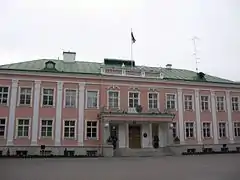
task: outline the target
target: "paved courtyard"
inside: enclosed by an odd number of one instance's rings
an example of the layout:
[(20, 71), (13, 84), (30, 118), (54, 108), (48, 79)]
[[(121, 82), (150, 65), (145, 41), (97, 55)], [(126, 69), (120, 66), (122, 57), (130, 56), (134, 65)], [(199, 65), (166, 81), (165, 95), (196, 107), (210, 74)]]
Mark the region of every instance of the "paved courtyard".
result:
[(98, 180), (128, 180), (132, 179), (141, 180), (188, 180), (240, 180), (240, 154), (235, 154), (233, 155), (217, 155), (195, 156), (164, 157), (152, 158), (119, 158), (83, 159), (0, 159), (0, 179), (3, 180)]

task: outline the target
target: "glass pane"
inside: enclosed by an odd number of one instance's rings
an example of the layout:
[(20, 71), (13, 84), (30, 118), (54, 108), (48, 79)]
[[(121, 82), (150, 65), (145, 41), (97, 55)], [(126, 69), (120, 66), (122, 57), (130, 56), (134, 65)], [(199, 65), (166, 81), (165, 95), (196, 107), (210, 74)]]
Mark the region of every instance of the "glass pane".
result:
[(97, 122), (95, 120), (93, 123), (92, 121), (92, 126), (95, 126), (93, 127), (97, 126)]
[(72, 126), (75, 126), (75, 121), (70, 121), (70, 125)]
[(48, 131), (47, 134), (48, 137), (51, 137), (52, 136), (52, 132), (50, 131)]
[(69, 121), (65, 121), (65, 126), (69, 126), (70, 124), (70, 122)]
[(48, 121), (47, 122), (48, 125), (52, 125), (52, 120), (50, 120)]

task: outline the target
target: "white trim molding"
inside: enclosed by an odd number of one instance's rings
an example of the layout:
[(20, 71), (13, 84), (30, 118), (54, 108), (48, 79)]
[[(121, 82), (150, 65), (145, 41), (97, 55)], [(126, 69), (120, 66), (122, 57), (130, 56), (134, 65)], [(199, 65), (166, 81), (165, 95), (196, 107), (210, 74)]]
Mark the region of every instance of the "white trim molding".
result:
[(37, 80), (35, 81), (34, 90), (34, 102), (33, 100), (34, 104), (33, 109), (32, 132), (31, 132), (32, 134), (31, 145), (37, 145), (37, 138), (39, 117), (39, 112), (41, 91), (41, 81)]
[(79, 82), (78, 91), (78, 119), (79, 117), (78, 122), (78, 135), (77, 140), (78, 138), (78, 144), (79, 146), (83, 146), (84, 144), (84, 115), (85, 103), (84, 105), (85, 101), (85, 84), (86, 83), (82, 82), (80, 84)]
[[(85, 135), (85, 140), (99, 140), (99, 124), (100, 126), (99, 120), (85, 120), (85, 127), (84, 125), (85, 129), (84, 127)], [(88, 138), (87, 135), (87, 123), (89, 122), (96, 122), (97, 123), (96, 126), (96, 138)]]
[(109, 93), (112, 92), (117, 92), (118, 94), (118, 107), (114, 107), (114, 109), (120, 109), (120, 90), (116, 90), (108, 89), (107, 92), (107, 107), (109, 110)]
[[(38, 135), (38, 139), (50, 139), (54, 140), (54, 136), (55, 128), (54, 129), (55, 125), (55, 118), (49, 118), (43, 117), (45, 118), (40, 118), (40, 124), (39, 122), (40, 125), (38, 131), (39, 131)], [(42, 122), (43, 120), (50, 121), (52, 121), (52, 136), (50, 137), (42, 137), (41, 133), (42, 131)]]
[[(87, 89), (85, 90), (86, 92), (86, 97), (85, 101), (86, 101), (85, 105), (85, 109), (99, 109), (100, 94), (100, 93), (99, 89)], [(96, 92), (97, 94), (97, 107), (88, 107), (88, 92)]]
[[(159, 97), (160, 99), (159, 94), (159, 92), (155, 91), (148, 91), (147, 94), (147, 99), (148, 103), (147, 101), (148, 105), (148, 110), (156, 109), (160, 110), (160, 104)], [(149, 94), (157, 94), (157, 108), (149, 108)]]
[[(55, 146), (60, 146), (61, 144), (61, 132), (62, 116), (62, 111), (63, 95), (63, 83), (62, 81), (58, 81), (57, 84), (57, 99), (56, 110), (55, 129)], [(54, 94), (55, 96), (55, 93)]]
[[(33, 87), (31, 86), (19, 86), (18, 89), (18, 95), (17, 106), (32, 107), (33, 101)], [(21, 89), (23, 88), (27, 88), (31, 89), (31, 95), (30, 104), (20, 104)]]
[[(31, 139), (31, 133), (32, 127), (31, 129), (32, 125), (32, 119), (29, 117), (19, 117), (17, 118), (16, 118), (15, 133), (15, 139), (17, 139), (26, 138)], [(19, 120), (29, 120), (28, 129), (28, 136), (19, 137), (18, 134), (18, 126)]]
[(211, 91), (211, 100), (212, 116), (212, 122), (213, 132), (213, 136), (214, 144), (218, 144), (219, 143), (218, 134), (218, 126), (216, 111), (217, 113), (216, 108), (216, 104), (215, 99), (216, 101), (215, 94), (215, 93), (212, 89)]
[(6, 139), (7, 135), (7, 126), (8, 122), (6, 121), (8, 121), (8, 117), (0, 117), (0, 119), (4, 119), (5, 120), (4, 129), (4, 136), (2, 137), (0, 135), (0, 139), (3, 138)]
[(8, 132), (7, 130), (7, 146), (9, 146), (13, 145), (13, 141), (15, 126), (15, 115), (17, 99), (18, 82), (18, 80), (16, 79), (12, 79), (11, 94), (10, 104), (9, 113)]
[[(78, 92), (76, 88), (64, 88), (64, 100), (63, 104), (64, 102), (63, 107), (66, 108), (77, 108), (78, 106), (78, 102), (77, 104), (78, 101), (77, 100), (78, 98), (77, 93), (78, 95), (77, 91)], [(75, 93), (75, 106), (73, 107), (66, 107), (66, 92), (67, 90), (71, 90), (75, 91), (76, 95)]]
[[(202, 144), (202, 140), (201, 129), (201, 118), (200, 107), (201, 109), (200, 105), (200, 101), (199, 97), (200, 99), (199, 89), (195, 89), (195, 105), (196, 109), (195, 107), (196, 111), (196, 120), (197, 132), (196, 130), (197, 136), (197, 142), (198, 144)], [(209, 103), (209, 98), (208, 101)]]
[[(78, 124), (77, 119), (65, 119), (63, 120), (62, 133), (63, 131), (62, 135), (62, 139), (67, 140), (77, 140), (77, 130)], [(65, 137), (65, 123), (66, 121), (70, 121), (68, 122), (74, 121), (74, 137)], [(69, 128), (72, 127), (70, 124)]]
[(180, 144), (185, 144), (185, 130), (184, 126), (185, 127), (183, 119), (183, 93), (181, 88), (180, 87), (177, 91), (178, 95), (177, 94), (178, 100), (178, 111), (179, 115), (178, 126), (179, 134)]
[[(226, 95), (227, 111), (228, 125), (229, 126), (225, 128), (228, 128), (229, 134), (229, 139), (230, 143), (234, 143), (234, 139), (233, 128), (232, 113), (232, 107), (231, 100), (230, 91), (226, 91)], [(239, 102), (239, 99), (238, 100)]]

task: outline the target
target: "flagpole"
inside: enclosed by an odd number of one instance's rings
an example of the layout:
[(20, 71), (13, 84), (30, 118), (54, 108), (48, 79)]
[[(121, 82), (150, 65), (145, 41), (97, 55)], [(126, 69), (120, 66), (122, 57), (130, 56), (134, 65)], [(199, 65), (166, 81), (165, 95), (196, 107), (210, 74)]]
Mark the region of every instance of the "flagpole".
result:
[[(131, 46), (131, 62), (133, 59), (133, 46), (132, 37), (130, 38)], [(132, 27), (131, 29), (131, 36), (132, 34)]]

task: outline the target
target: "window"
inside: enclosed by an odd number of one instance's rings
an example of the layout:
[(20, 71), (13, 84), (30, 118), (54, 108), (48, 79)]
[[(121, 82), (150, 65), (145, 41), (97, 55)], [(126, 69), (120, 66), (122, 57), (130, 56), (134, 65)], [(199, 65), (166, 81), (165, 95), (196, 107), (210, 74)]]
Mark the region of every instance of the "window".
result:
[(75, 120), (65, 120), (64, 125), (64, 138), (75, 138)]
[(207, 96), (201, 96), (201, 110), (205, 111), (209, 110), (209, 97)]
[(172, 123), (173, 127), (172, 128), (172, 132), (173, 138), (176, 138), (177, 136), (177, 129), (176, 122), (174, 122)]
[(139, 104), (139, 92), (129, 92), (129, 106), (130, 108), (134, 108), (138, 106)]
[(77, 91), (73, 89), (66, 89), (65, 92), (65, 107), (68, 108), (73, 108), (77, 107), (76, 102), (77, 102), (76, 98), (77, 100)]
[(234, 125), (234, 133), (235, 137), (240, 137), (240, 122), (235, 122)]
[(30, 105), (31, 103), (32, 88), (22, 88), (21, 86), (20, 90), (19, 101), (19, 105)]
[(54, 89), (43, 88), (43, 106), (53, 106), (54, 104)]
[(18, 119), (17, 134), (18, 137), (28, 137), (29, 135), (29, 128), (30, 120), (28, 119)]
[(221, 122), (220, 124), (219, 122), (219, 137), (221, 138), (226, 137), (226, 123), (225, 122)]
[(194, 123), (192, 122), (186, 122), (185, 125), (185, 134), (186, 138), (193, 138), (194, 136)]
[(202, 127), (202, 131), (204, 139), (205, 138), (210, 138), (211, 136), (211, 123), (209, 122), (203, 122)]
[(5, 105), (7, 105), (8, 101), (8, 96), (9, 88), (7, 87), (0, 87), (0, 104)]
[(41, 137), (52, 137), (52, 130), (53, 120), (42, 120), (41, 123)]
[(232, 110), (235, 111), (239, 111), (239, 98), (237, 97), (232, 97)]
[(109, 91), (108, 94), (108, 107), (111, 108), (119, 108), (120, 101), (119, 96), (119, 92), (117, 91)]
[(184, 95), (184, 109), (187, 110), (193, 110), (193, 96), (191, 95)]
[(86, 134), (86, 138), (89, 139), (97, 139), (97, 130), (98, 128), (97, 123), (98, 125), (97, 121), (87, 121)]
[(148, 96), (148, 108), (151, 109), (158, 109), (158, 93), (149, 93)]
[(165, 108), (170, 109), (175, 109), (176, 107), (175, 102), (176, 104), (176, 98), (175, 94), (167, 94), (167, 102), (166, 106), (168, 106)]
[(98, 108), (98, 91), (87, 91), (87, 108)]
[(225, 105), (224, 101), (225, 103), (224, 98), (223, 96), (217, 96), (216, 100), (217, 98), (217, 111), (224, 111), (225, 110), (224, 103)]
[(5, 136), (5, 132), (6, 120), (5, 118), (0, 118), (0, 137), (4, 137)]

